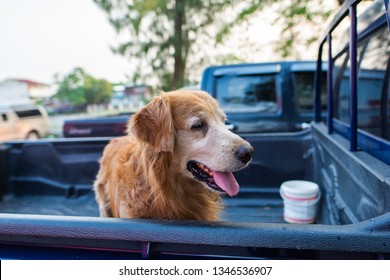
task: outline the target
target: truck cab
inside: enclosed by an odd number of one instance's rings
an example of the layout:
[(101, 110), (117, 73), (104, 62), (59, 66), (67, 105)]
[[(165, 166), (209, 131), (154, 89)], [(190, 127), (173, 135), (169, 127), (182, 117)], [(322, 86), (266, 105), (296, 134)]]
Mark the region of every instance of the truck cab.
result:
[[(314, 113), (313, 99), (314, 95), (314, 80), (316, 65), (316, 61), (286, 61), (282, 62), (275, 62), (251, 64), (243, 64), (211, 66), (205, 69), (202, 76), (201, 89), (209, 93), (218, 100), (226, 114), (230, 123), (237, 133), (284, 132), (299, 131), (306, 128), (309, 122), (313, 119)], [(325, 110), (326, 98), (326, 85), (323, 86), (322, 105)]]

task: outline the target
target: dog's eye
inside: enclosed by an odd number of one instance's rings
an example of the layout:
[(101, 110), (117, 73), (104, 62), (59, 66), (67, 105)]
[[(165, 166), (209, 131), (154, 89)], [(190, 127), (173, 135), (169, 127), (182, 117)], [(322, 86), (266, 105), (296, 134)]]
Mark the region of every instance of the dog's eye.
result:
[(205, 128), (206, 126), (206, 125), (203, 121), (199, 121), (197, 122), (191, 126), (191, 129), (194, 130), (201, 130)]

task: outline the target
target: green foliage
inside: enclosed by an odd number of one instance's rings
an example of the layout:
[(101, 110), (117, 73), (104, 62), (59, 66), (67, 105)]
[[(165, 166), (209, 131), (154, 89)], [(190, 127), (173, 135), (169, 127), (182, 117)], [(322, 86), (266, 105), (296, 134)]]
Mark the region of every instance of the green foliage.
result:
[(229, 54), (225, 55), (218, 55), (216, 56), (216, 60), (217, 64), (233, 64), (244, 63), (244, 61), (235, 55), (233, 54)]
[(89, 104), (97, 104), (106, 103), (110, 101), (112, 94), (112, 84), (102, 79), (96, 79), (88, 75), (87, 75), (84, 80), (84, 87), (85, 91), (84, 94), (88, 105)]
[[(300, 44), (309, 45), (316, 41), (316, 37), (311, 36), (306, 38), (300, 29), (303, 25), (313, 26), (312, 30), (319, 28), (330, 12), (324, 8), (324, 0), (248, 0), (244, 1), (234, 0), (93, 0), (106, 14), (111, 24), (119, 34), (126, 35), (127, 39), (112, 48), (115, 53), (129, 58), (130, 63), (138, 67), (131, 80), (136, 84), (149, 84), (148, 78), (157, 78), (159, 87), (166, 90), (182, 87), (189, 79), (189, 72), (208, 64), (208, 55), (206, 46), (210, 47), (215, 44), (222, 44), (227, 36), (231, 34), (233, 27), (254, 19), (262, 11), (271, 7), (277, 7), (277, 18), (274, 22), (282, 25), (281, 37), (276, 46), (276, 51), (283, 57), (290, 57), (299, 58), (295, 47)], [(223, 61), (229, 61), (229, 59), (212, 58)]]
[[(325, 0), (314, 1), (310, 0), (290, 0), (288, 5), (283, 5), (278, 11), (279, 16), (276, 18), (275, 23), (281, 23), (283, 28), (282, 27), (281, 40), (276, 45), (276, 51), (281, 54), (282, 57), (289, 57), (291, 56), (299, 59), (300, 54), (294, 50), (296, 46), (300, 45), (308, 47), (312, 44), (316, 42), (321, 31), (322, 30), (324, 21), (329, 17), (332, 11), (325, 8), (324, 3)], [(302, 27), (307, 25), (315, 35), (308, 37), (303, 36)]]
[(52, 97), (64, 101), (68, 102), (72, 105), (82, 105), (91, 104), (106, 103), (110, 100), (112, 93), (112, 84), (105, 80), (100, 79), (96, 79), (88, 74), (81, 68), (75, 68), (72, 72), (65, 76), (61, 81), (57, 78), (57, 82), (59, 86), (57, 93)]
[[(233, 4), (238, 1), (220, 0), (193, 0), (189, 1), (181, 0), (95, 0), (93, 1), (107, 13), (110, 22), (118, 33), (125, 32), (130, 35), (130, 39), (111, 49), (117, 53), (130, 59), (130, 63), (135, 58), (138, 63), (137, 76), (133, 82), (144, 84), (146, 79), (152, 76), (158, 76), (158, 86), (165, 90), (182, 87), (188, 81), (187, 70), (194, 65), (188, 65), (188, 58), (197, 55), (201, 47), (196, 47), (200, 36), (207, 36), (207, 29), (216, 19), (216, 15), (222, 13), (225, 7)], [(198, 59), (199, 64), (202, 59)]]
[(253, 1), (248, 1), (248, 5), (246, 6), (240, 11), (238, 13), (232, 20), (222, 26), (222, 27), (216, 36), (216, 43), (222, 43), (224, 38), (228, 36), (231, 32), (231, 29), (235, 26), (244, 22), (251, 18), (253, 15), (260, 11), (268, 4), (275, 2), (276, 1), (268, 0), (251, 0)]

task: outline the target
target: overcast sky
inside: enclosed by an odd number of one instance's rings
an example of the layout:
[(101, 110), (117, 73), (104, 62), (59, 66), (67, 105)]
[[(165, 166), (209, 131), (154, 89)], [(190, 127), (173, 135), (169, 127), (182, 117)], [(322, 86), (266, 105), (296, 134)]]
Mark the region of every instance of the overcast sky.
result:
[(131, 68), (128, 62), (122, 57), (112, 54), (109, 45), (115, 45), (116, 39), (115, 32), (108, 22), (104, 13), (92, 0), (0, 0), (0, 82), (7, 78), (19, 78), (35, 80), (41, 82), (50, 83), (54, 81), (53, 77), (57, 73), (64, 75), (79, 66), (85, 69), (88, 73), (97, 78), (103, 78), (113, 82), (127, 81), (126, 74), (130, 74)]
[[(104, 78), (114, 83), (130, 81), (127, 77), (133, 77), (131, 72), (134, 68), (126, 59), (111, 52), (110, 45), (114, 46), (118, 44), (117, 35), (102, 10), (91, 0), (0, 0), (0, 81), (9, 78), (29, 79), (46, 83), (54, 83), (54, 74), (66, 75), (76, 67), (81, 67), (88, 73), (97, 78)], [(248, 59), (258, 61), (272, 59), (272, 48), (269, 44), (278, 34), (270, 24), (273, 20), (271, 15), (266, 14), (259, 18), (263, 21), (261, 31), (262, 36), (259, 36), (259, 24), (258, 20), (252, 25), (249, 38), (253, 41), (260, 40), (257, 44), (262, 50), (250, 54), (254, 57)], [(216, 55), (230, 54), (233, 49), (241, 49), (241, 44), (247, 44), (247, 38), (240, 38), (245, 34), (239, 31), (236, 35), (214, 50), (209, 50)], [(199, 78), (202, 73), (195, 73)]]

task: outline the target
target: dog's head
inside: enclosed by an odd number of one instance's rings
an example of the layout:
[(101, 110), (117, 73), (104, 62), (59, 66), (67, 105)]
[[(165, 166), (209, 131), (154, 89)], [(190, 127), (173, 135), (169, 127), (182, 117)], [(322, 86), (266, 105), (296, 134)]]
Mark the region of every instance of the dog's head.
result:
[(200, 182), (205, 187), (215, 192), (222, 193), (227, 193), (231, 196), (237, 195), (240, 187), (231, 173), (247, 166), (251, 160), (254, 150), (250, 144), (226, 128), (225, 123), (226, 118), (215, 99), (205, 92), (199, 91), (172, 91), (156, 97), (147, 105), (130, 119), (129, 132), (146, 144), (151, 146), (156, 153), (165, 152), (173, 153), (171, 163), (173, 171)]

